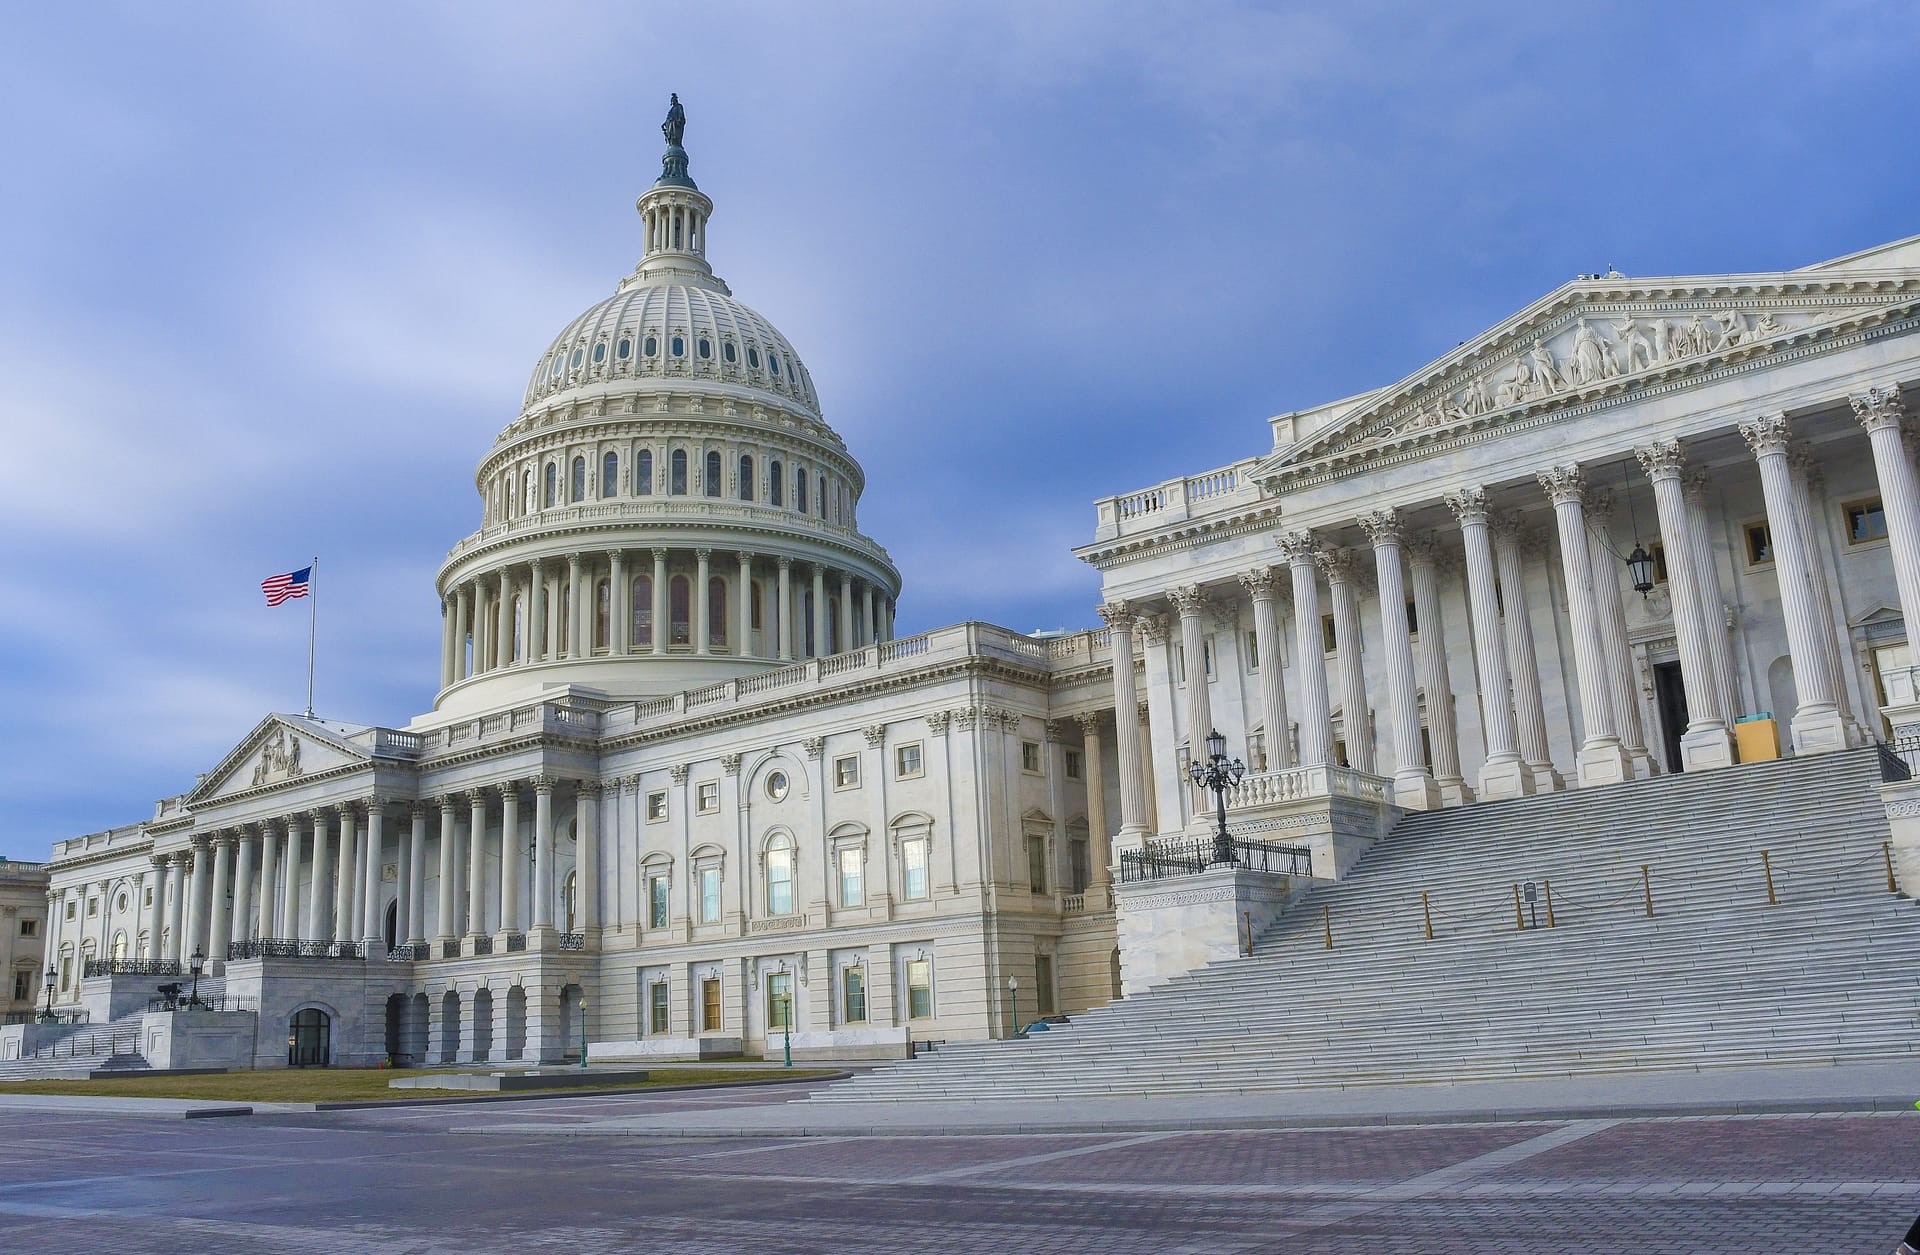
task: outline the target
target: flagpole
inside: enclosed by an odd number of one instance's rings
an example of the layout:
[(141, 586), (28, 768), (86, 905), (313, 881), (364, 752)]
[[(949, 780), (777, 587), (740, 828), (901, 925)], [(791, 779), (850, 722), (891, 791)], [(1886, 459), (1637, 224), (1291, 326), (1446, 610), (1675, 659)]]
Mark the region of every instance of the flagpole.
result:
[(317, 571), (318, 557), (314, 556), (309, 573), (309, 589), (310, 613), (308, 689), (305, 716), (310, 719), (314, 717), (313, 691), (314, 680), (315, 635), (317, 623)]

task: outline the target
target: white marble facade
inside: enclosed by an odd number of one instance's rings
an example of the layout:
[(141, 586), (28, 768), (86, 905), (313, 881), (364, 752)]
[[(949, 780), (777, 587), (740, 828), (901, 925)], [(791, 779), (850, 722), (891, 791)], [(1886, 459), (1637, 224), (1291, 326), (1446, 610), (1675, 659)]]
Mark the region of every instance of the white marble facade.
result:
[[(1733, 763), (1735, 720), (1771, 712), (1781, 753), (1821, 753), (1886, 735), (1881, 709), (1910, 698), (1904, 620), (1920, 607), (1920, 502), (1902, 398), (1920, 385), (1920, 238), (1793, 272), (1656, 279), (1593, 277), (1566, 285), (1402, 382), (1271, 420), (1271, 449), (1228, 467), (1103, 499), (1084, 558), (1102, 573), (1101, 628), (1044, 640), (973, 622), (897, 639), (898, 570), (856, 523), (864, 472), (823, 418), (811, 378), (786, 339), (730, 293), (705, 260), (710, 203), (672, 132), (661, 179), (640, 198), (646, 252), (637, 270), (542, 353), (518, 414), (476, 471), (482, 523), (441, 564), (441, 690), (434, 710), (398, 729), (274, 714), (152, 819), (56, 844), (49, 901), (98, 900), (117, 916), (50, 921), (58, 1006), (82, 1002), (86, 957), (107, 982), (207, 952), (260, 1012), (258, 1062), (275, 1064), (297, 1016), (326, 1013), (333, 1061), (560, 1058), (583, 1036), (643, 1056), (769, 1044), (789, 1007), (797, 1038), (818, 1054), (1006, 1032), (1017, 978), (1023, 1018), (1104, 1003), (1123, 983), (1111, 881), (1117, 849), (1201, 829), (1185, 768), (1188, 739), (1217, 727), (1254, 771), (1233, 801), (1242, 818), (1307, 796), (1387, 799), (1403, 808), (1459, 805)], [(1633, 591), (1622, 559), (1638, 542), (1658, 560), (1653, 589)]]

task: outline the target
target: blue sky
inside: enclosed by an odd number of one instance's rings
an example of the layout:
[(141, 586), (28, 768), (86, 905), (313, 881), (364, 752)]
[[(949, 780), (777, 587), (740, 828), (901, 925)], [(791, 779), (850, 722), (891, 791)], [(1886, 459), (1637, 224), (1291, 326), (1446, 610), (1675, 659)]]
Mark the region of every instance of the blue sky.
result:
[(1393, 381), (1582, 270), (1669, 274), (1787, 268), (1920, 231), (1920, 181), (1903, 87), (1920, 17), (1911, 4), (1075, 4), (12, 5), (0, 49), (0, 468), (0, 855), (44, 858), (50, 840), (146, 817), (270, 710), (299, 709), (304, 697), (305, 607), (264, 608), (257, 581), (322, 554), (320, 713), (397, 724), (430, 705), (437, 672), (436, 562), (479, 518), (471, 475), (551, 335), (631, 269), (640, 247), (632, 200), (656, 174), (666, 93), (682, 94), (695, 177), (716, 202), (709, 256), (739, 295), (781, 326), (809, 364), (831, 421), (869, 472), (862, 522), (903, 568), (902, 633), (974, 617), (1022, 629), (1091, 625), (1098, 581), (1067, 552), (1091, 534), (1093, 499), (1265, 451), (1267, 416)]

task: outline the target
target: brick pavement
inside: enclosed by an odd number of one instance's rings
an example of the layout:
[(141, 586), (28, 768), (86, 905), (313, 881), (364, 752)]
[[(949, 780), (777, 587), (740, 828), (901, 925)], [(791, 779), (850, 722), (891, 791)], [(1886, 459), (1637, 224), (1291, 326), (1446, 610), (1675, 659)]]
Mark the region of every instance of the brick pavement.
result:
[[(709, 1106), (664, 1095), (510, 1103), (480, 1108), (274, 1114), (187, 1122), (112, 1115), (60, 1116), (10, 1112), (0, 1118), (0, 1246), (41, 1251), (564, 1251), (642, 1248), (697, 1252), (1205, 1252), (1576, 1252), (1667, 1253), (1750, 1250), (1807, 1255), (1889, 1251), (1920, 1208), (1920, 1115), (1552, 1120), (1394, 1127), (919, 1137), (554, 1140), (522, 1132), (454, 1136), (448, 1129), (489, 1119), (504, 1127)], [(763, 1102), (739, 1099), (743, 1119)]]

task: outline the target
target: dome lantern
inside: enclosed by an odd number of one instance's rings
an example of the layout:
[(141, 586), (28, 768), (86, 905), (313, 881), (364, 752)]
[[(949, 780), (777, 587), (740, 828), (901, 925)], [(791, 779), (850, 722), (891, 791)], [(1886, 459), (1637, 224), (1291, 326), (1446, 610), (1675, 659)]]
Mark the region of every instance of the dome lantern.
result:
[(637, 274), (644, 276), (670, 272), (683, 277), (712, 279), (712, 271), (705, 259), (705, 233), (713, 202), (700, 191), (688, 172), (689, 158), (682, 144), (686, 116), (675, 92), (662, 131), (667, 143), (660, 177), (635, 203), (643, 221), (644, 253)]

